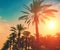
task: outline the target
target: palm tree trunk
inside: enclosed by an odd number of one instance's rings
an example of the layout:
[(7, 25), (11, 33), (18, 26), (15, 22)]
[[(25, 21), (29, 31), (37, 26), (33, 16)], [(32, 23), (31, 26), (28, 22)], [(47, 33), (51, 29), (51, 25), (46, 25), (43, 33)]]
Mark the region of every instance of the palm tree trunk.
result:
[(25, 50), (27, 50), (27, 38), (26, 36), (25, 46)]
[(11, 50), (11, 42), (10, 44), (10, 50)]
[(40, 44), (39, 39), (39, 34), (38, 29), (38, 25), (37, 22), (35, 28), (36, 26), (36, 46), (37, 46), (36, 50), (39, 50), (39, 42)]
[(36, 22), (35, 26), (36, 25), (35, 27), (36, 31), (36, 39), (40, 38), (39, 37), (38, 25)]
[(13, 39), (13, 50), (14, 50), (14, 43), (15, 39)]
[(18, 33), (18, 50), (20, 50), (20, 30)]
[(39, 50), (39, 35), (38, 26), (39, 20), (38, 22), (38, 17), (35, 13), (35, 23), (36, 35), (36, 50)]

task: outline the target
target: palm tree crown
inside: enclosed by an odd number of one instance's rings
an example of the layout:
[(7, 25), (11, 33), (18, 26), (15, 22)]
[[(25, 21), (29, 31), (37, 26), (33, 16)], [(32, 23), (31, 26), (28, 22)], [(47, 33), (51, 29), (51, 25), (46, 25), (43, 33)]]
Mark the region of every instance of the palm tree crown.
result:
[[(49, 9), (47, 8), (53, 6), (50, 4), (46, 4), (44, 5), (42, 4), (44, 0), (33, 0), (33, 3), (30, 4), (30, 9), (29, 7), (25, 5), (25, 9), (29, 10), (27, 11), (20, 11), (25, 14), (24, 15), (18, 18), (20, 19), (18, 20), (22, 19), (26, 19), (26, 21), (25, 22), (29, 24), (32, 22), (32, 23), (37, 22), (38, 24), (39, 20), (39, 19), (43, 22), (45, 21), (43, 20), (44, 18), (47, 19), (49, 18), (46, 16), (51, 16), (49, 17), (54, 16), (54, 12), (57, 12), (57, 10), (53, 9)], [(37, 15), (38, 16), (35, 15), (36, 13)]]

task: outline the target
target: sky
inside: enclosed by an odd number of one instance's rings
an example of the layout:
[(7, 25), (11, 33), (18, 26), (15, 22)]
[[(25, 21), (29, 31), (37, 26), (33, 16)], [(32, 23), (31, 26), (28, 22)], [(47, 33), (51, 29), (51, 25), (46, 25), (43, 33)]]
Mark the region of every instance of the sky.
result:
[(28, 4), (29, 2), (29, 0), (24, 1), (26, 0), (0, 0), (0, 17), (1, 15), (3, 19), (9, 22), (16, 20), (18, 20), (17, 17), (19, 17), (20, 13), (20, 12), (23, 8), (24, 3), (25, 4)]
[[(11, 22), (15, 20), (18, 20), (19, 15), (20, 17), (21, 12), (20, 11), (24, 9), (24, 6), (22, 5), (30, 3), (32, 0), (0, 0), (0, 16), (5, 20), (9, 22)], [(60, 2), (59, 0), (49, 0), (51, 1), (47, 0), (45, 1), (53, 2), (54, 3), (55, 2), (56, 3)]]
[[(4, 42), (5, 42), (8, 37), (10, 33), (10, 27), (19, 23), (21, 21), (18, 21), (18, 19), (21, 15), (23, 13), (19, 12), (26, 9), (24, 9), (24, 4), (29, 5), (30, 4), (32, 0), (0, 0), (0, 49), (2, 47)], [(53, 8), (57, 8), (59, 10), (60, 11), (60, 0), (45, 0), (45, 4), (47, 2), (48, 3), (52, 3), (53, 4)], [(41, 32), (46, 31), (46, 33), (48, 33), (44, 25), (45, 24), (41, 24), (40, 28), (42, 28), (41, 31)], [(60, 12), (59, 12), (58, 14), (57, 12), (57, 16), (59, 17), (56, 17), (57, 22), (58, 20), (58, 26), (60, 23), (60, 19), (59, 15)], [(59, 32), (60, 30), (59, 31), (60, 28), (58, 28)], [(56, 24), (57, 24), (57, 23), (56, 22)], [(30, 29), (31, 29), (31, 28), (30, 27)], [(43, 30), (42, 31), (42, 29), (43, 29)], [(32, 31), (33, 31), (33, 30), (32, 29)], [(3, 39), (3, 37), (4, 37), (4, 38)]]

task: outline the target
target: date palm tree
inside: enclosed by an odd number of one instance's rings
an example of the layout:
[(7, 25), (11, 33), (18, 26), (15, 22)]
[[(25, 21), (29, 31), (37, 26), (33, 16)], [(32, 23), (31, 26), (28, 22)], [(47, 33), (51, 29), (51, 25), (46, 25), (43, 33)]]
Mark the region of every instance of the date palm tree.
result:
[[(33, 0), (33, 3), (30, 4), (30, 7), (28, 7), (27, 5), (25, 5), (25, 9), (27, 9), (28, 11), (20, 11), (25, 14), (23, 16), (19, 17), (19, 21), (20, 19), (25, 19), (25, 22), (28, 23), (28, 26), (30, 23), (34, 23), (35, 24), (35, 29), (36, 29), (36, 40), (37, 40), (37, 45), (39, 46), (38, 44), (39, 44), (39, 31), (38, 31), (38, 24), (39, 24), (39, 20), (43, 22), (45, 22), (44, 19), (49, 19), (49, 17), (53, 17), (54, 16), (54, 12), (57, 12), (57, 10), (54, 9), (51, 9), (48, 7), (53, 6), (51, 4), (42, 4), (44, 2), (44, 0)], [(38, 48), (37, 50), (39, 50)], [(50, 16), (48, 17), (48, 16)], [(49, 9), (48, 8), (49, 8)]]
[(25, 29), (25, 27), (24, 27), (20, 24), (19, 24), (15, 27), (10, 27), (13, 28), (11, 31), (16, 31), (14, 32), (18, 31), (18, 40), (17, 38), (18, 44), (18, 50), (20, 50), (20, 41), (21, 31)]

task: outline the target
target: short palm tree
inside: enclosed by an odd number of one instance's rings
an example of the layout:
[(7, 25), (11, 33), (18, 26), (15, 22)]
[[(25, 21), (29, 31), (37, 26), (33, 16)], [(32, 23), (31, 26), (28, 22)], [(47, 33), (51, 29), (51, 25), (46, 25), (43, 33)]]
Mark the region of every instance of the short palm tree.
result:
[(20, 39), (20, 44), (21, 50), (24, 50), (25, 46), (25, 37), (23, 35)]
[[(39, 43), (39, 33), (38, 28), (39, 20), (43, 22), (44, 22), (44, 19), (49, 19), (48, 16), (51, 16), (49, 17), (54, 16), (54, 12), (57, 12), (57, 10), (53, 9), (47, 9), (51, 6), (53, 5), (49, 4), (41, 4), (45, 1), (43, 0), (33, 0), (33, 3), (30, 4), (30, 7), (29, 7), (25, 5), (25, 9), (29, 10), (27, 11), (23, 11), (21, 12), (25, 14), (24, 15), (20, 17), (19, 16), (19, 21), (21, 19), (25, 19), (26, 21), (25, 22), (29, 24), (32, 23), (36, 24), (35, 25), (36, 33), (36, 39), (38, 43), (37, 44)], [(39, 50), (38, 48), (37, 50)]]
[(23, 28), (24, 27), (20, 24), (21, 25), (17, 25), (18, 35), (18, 50), (20, 50), (20, 41), (21, 31), (25, 29), (25, 27)]
[(30, 35), (30, 41), (29, 45), (31, 46), (32, 50), (36, 50), (35, 47), (36, 49), (36, 45), (35, 42), (36, 44), (35, 36)]
[(0, 50), (8, 50), (10, 41), (8, 39), (4, 44), (3, 48)]
[[(12, 33), (11, 33), (9, 38), (12, 42), (13, 48), (14, 48), (14, 44), (16, 40), (15, 39), (17, 35), (16, 33), (16, 29), (13, 27), (11, 27), (11, 29)], [(14, 50), (15, 49), (13, 49), (13, 50)]]
[(15, 27), (10, 27), (14, 29), (10, 30), (15, 32), (18, 31), (18, 50), (20, 50), (20, 41), (21, 31), (25, 29), (25, 27), (24, 27), (20, 24), (19, 24)]
[(28, 46), (29, 48), (29, 41), (28, 37), (30, 34), (30, 32), (28, 31), (24, 31), (23, 34), (26, 40), (25, 41), (25, 50), (28, 50), (30, 48), (27, 49)]
[[(16, 38), (16, 34), (15, 33), (12, 33), (12, 34), (11, 33), (9, 38), (12, 41), (12, 44), (14, 49), (14, 44), (15, 44), (15, 41), (17, 41), (15, 39)], [(13, 49), (13, 50), (15, 50)]]

